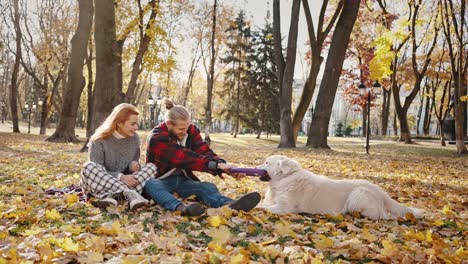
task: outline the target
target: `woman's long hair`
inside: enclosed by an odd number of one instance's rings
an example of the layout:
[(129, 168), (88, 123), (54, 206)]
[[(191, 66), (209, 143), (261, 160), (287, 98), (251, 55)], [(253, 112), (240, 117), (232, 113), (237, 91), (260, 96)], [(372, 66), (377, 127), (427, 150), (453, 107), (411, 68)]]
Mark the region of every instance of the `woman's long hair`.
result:
[(138, 109), (134, 106), (130, 104), (125, 103), (121, 103), (114, 108), (112, 112), (105, 120), (95, 131), (95, 133), (91, 136), (90, 141), (91, 142), (98, 139), (108, 139), (113, 133), (117, 128), (117, 124), (123, 123), (129, 119), (131, 115), (139, 115)]

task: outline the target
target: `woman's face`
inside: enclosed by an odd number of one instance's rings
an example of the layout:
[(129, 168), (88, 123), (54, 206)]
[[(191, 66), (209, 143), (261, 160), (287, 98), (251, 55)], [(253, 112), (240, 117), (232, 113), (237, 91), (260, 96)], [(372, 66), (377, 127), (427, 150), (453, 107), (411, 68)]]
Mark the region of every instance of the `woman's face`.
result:
[(127, 137), (131, 137), (135, 135), (137, 130), (138, 130), (138, 115), (131, 115), (128, 120), (127, 120), (123, 123), (121, 123), (117, 124), (117, 132), (121, 134), (122, 136)]

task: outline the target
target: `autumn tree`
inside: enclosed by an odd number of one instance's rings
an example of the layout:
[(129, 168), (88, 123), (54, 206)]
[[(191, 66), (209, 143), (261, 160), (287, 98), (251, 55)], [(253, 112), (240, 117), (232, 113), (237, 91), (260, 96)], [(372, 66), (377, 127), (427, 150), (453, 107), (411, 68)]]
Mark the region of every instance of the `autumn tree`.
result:
[(21, 44), (22, 34), (20, 24), (20, 17), (19, 0), (13, 0), (13, 7), (9, 9), (12, 14), (15, 33), (14, 36), (16, 44), (15, 60), (13, 68), (11, 80), (10, 101), (11, 113), (13, 124), (13, 132), (18, 133), (20, 132), (19, 127), (18, 113), (17, 104), (18, 89), (17, 85), (18, 79), (18, 74), (22, 55)]
[(317, 82), (317, 78), (323, 61), (322, 52), (327, 43), (325, 42), (333, 28), (338, 17), (341, 12), (344, 5), (345, 0), (340, 0), (337, 5), (329, 15), (328, 13), (329, 18), (327, 19), (326, 13), (329, 1), (327, 0), (323, 1), (318, 20), (317, 30), (313, 21), (309, 5), (308, 0), (302, 0), (306, 21), (307, 23), (310, 51), (308, 55), (308, 59), (310, 66), (309, 72), (298, 104), (295, 111), (292, 123), (294, 136), (296, 138), (300, 129), (305, 114), (311, 102)]
[(279, 121), (280, 119), (279, 112), (275, 110), (279, 108), (279, 86), (276, 74), (276, 66), (274, 58), (273, 29), (271, 24), (268, 20), (270, 14), (267, 15), (265, 26), (257, 31), (253, 31), (253, 50), (249, 60), (252, 64), (249, 70), (249, 88), (251, 96), (248, 98), (249, 104), (255, 108), (254, 117), (250, 120), (257, 131), (257, 138), (260, 138), (261, 132), (267, 132), (267, 134), (275, 133), (279, 133)]
[[(414, 75), (413, 86), (403, 104), (400, 100), (400, 89), (398, 85), (392, 85), (394, 99), (396, 112), (397, 112), (400, 125), (400, 141), (404, 141), (406, 143), (412, 143), (412, 141), (408, 123), (407, 115), (408, 109), (421, 88), (421, 84), (425, 75), (430, 62), (430, 57), (437, 42), (438, 27), (437, 22), (437, 13), (435, 13), (431, 22), (426, 24), (426, 31), (432, 27), (433, 33), (428, 42), (427, 37), (418, 37), (417, 32), (421, 29), (417, 24), (422, 6), (422, 1), (413, 1), (408, 4), (409, 6), (411, 15), (409, 29), (411, 36), (411, 65)], [(426, 47), (421, 56), (418, 50), (419, 47)]]
[(428, 90), (426, 96), (430, 98), (431, 106), (437, 119), (440, 131), (440, 140), (442, 146), (446, 146), (445, 137), (445, 121), (449, 113), (452, 109), (451, 104), (452, 92), (450, 88), (452, 83), (452, 76), (450, 72), (448, 60), (449, 60), (447, 53), (447, 42), (444, 40), (441, 46), (434, 51), (434, 55), (427, 73), (428, 80), (427, 82)]
[[(217, 6), (218, 8), (217, 0), (213, 0), (212, 19), (212, 27), (210, 41), (210, 60), (209, 69), (207, 73), (207, 99), (205, 107), (205, 140), (208, 144), (212, 143), (209, 135), (209, 131), (211, 126), (212, 112), (212, 102), (214, 79), (214, 70), (216, 57), (215, 54), (216, 25), (217, 15)], [(238, 125), (237, 128), (238, 130)]]
[(464, 142), (466, 132), (467, 96), (467, 88), (468, 84), (467, 80), (468, 58), (466, 51), (467, 40), (465, 30), (467, 29), (466, 12), (466, 1), (460, 1), (458, 4), (451, 0), (440, 0), (441, 7), (442, 26), (445, 38), (447, 43), (449, 54), (453, 85), (454, 87), (453, 97), (455, 116), (456, 145), (458, 154), (466, 154), (468, 151)]
[(300, 0), (293, 0), (292, 5), (290, 26), (288, 36), (288, 42), (286, 50), (286, 59), (283, 54), (281, 30), (280, 24), (281, 18), (280, 5), (279, 0), (273, 0), (273, 35), (275, 55), (275, 63), (277, 66), (277, 76), (280, 87), (280, 142), (278, 147), (283, 148), (292, 148), (296, 146), (292, 124), (292, 88), (296, 56), (298, 28), (298, 23), (300, 7)]
[(251, 40), (251, 29), (246, 20), (244, 12), (242, 10), (227, 30), (228, 34), (227, 51), (221, 61), (229, 65), (225, 75), (225, 85), (226, 89), (222, 92), (224, 97), (225, 96), (229, 97), (228, 104), (225, 108), (228, 113), (228, 115), (234, 122), (233, 136), (236, 137), (239, 131), (241, 118), (245, 121), (249, 120), (248, 115), (253, 112), (250, 106), (249, 97), (254, 96), (251, 92), (249, 95), (249, 70), (251, 67), (251, 63), (248, 58), (250, 58), (252, 41)]
[(314, 112), (312, 118), (312, 122), (308, 133), (308, 137), (306, 145), (317, 148), (329, 148), (327, 141), (328, 131), (328, 127), (334, 100), (339, 80), (341, 73), (347, 45), (359, 10), (360, 1), (345, 1), (344, 5), (333, 34), (325, 68), (320, 87)]
[[(79, 0), (79, 16), (77, 29), (71, 41), (71, 55), (70, 64), (68, 68), (68, 85), (65, 91), (62, 109), (60, 113), (59, 121), (55, 133), (47, 140), (51, 141), (70, 142), (77, 141), (75, 134), (75, 127), (78, 109), (82, 91), (85, 85), (85, 80), (83, 76), (83, 67), (87, 52), (87, 48), (91, 30), (93, 18), (93, 0)], [(92, 78), (92, 76), (88, 76), (88, 78)]]
[(115, 18), (115, 8), (112, 0), (100, 0), (95, 2), (95, 31), (96, 53), (96, 84), (93, 99), (93, 114), (91, 127), (93, 131), (97, 128), (102, 121), (107, 117), (116, 105), (123, 101), (124, 97), (122, 90), (121, 75), (120, 52), (116, 37)]

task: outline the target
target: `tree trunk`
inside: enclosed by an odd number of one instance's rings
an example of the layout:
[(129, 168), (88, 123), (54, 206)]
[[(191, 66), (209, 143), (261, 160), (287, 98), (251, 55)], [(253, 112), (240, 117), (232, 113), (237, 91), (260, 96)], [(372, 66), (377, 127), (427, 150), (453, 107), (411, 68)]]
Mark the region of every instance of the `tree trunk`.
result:
[(349, 41), (350, 35), (357, 17), (360, 1), (355, 0), (345, 1), (343, 10), (337, 23), (335, 31), (333, 35), (323, 76), (319, 91), (316, 105), (308, 135), (307, 144), (305, 145), (317, 148), (329, 148), (327, 141), (329, 122), (339, 80), (341, 73), (347, 45)]
[(420, 103), (418, 109), (417, 118), (416, 116), (417, 121), (416, 128), (416, 135), (419, 136), (420, 136), (420, 124), (421, 120), (422, 112), (424, 105), (424, 93), (421, 89), (420, 92), (421, 96)]
[(455, 82), (455, 94), (454, 92), (455, 98), (455, 130), (456, 140), (457, 154), (464, 154), (468, 153), (468, 151), (464, 142), (465, 136), (465, 131), (464, 126), (466, 121), (465, 118), (465, 112), (464, 105), (460, 100), (462, 89), (461, 78), (457, 78)]
[[(296, 139), (299, 131), (301, 127), (304, 116), (308, 109), (311, 102), (316, 85), (318, 73), (319, 73), (321, 63), (312, 63), (308, 78), (304, 86), (300, 101), (295, 111), (292, 124), (293, 128), (294, 138)], [(316, 58), (313, 58), (312, 61), (316, 59), (320, 60), (320, 57)]]
[(115, 106), (119, 104), (122, 100), (122, 85), (121, 51), (122, 49), (121, 44), (116, 41), (115, 16), (114, 0), (100, 0), (95, 2), (95, 32), (96, 54), (96, 82), (93, 101), (93, 115), (91, 129), (93, 133), (103, 120), (108, 116)]
[(211, 126), (212, 118), (212, 96), (214, 84), (214, 78), (215, 54), (215, 46), (216, 32), (217, 4), (217, 0), (214, 0), (213, 7), (212, 21), (211, 44), (211, 53), (209, 70), (207, 86), (207, 102), (205, 108), (205, 140), (208, 144), (212, 143), (209, 135)]
[(382, 126), (381, 134), (382, 136), (386, 136), (387, 134), (389, 117), (390, 117), (391, 89), (390, 89), (387, 91), (386, 89), (382, 89), (383, 91), (384, 101), (382, 107), (382, 111), (381, 128)]
[(362, 117), (363, 115), (362, 122), (362, 137), (365, 137), (366, 136), (367, 126), (367, 105), (363, 105), (362, 108)]
[[(433, 107), (431, 100), (435, 100), (433, 99), (431, 99), (430, 96), (426, 96), (425, 112), (423, 126), (423, 134), (424, 136), (428, 136), (430, 131), (430, 126), (432, 117)], [(429, 94), (429, 87), (427, 84), (425, 94)]]
[(318, 22), (317, 33), (315, 33), (315, 28), (309, 6), (308, 0), (302, 0), (308, 30), (309, 42), (311, 53), (311, 68), (301, 96), (293, 118), (293, 125), (294, 138), (296, 139), (302, 124), (303, 119), (310, 105), (316, 86), (317, 78), (323, 59), (320, 55), (322, 50), (324, 41), (333, 27), (343, 7), (344, 1), (339, 1), (333, 15), (327, 18), (329, 25), (324, 24), (325, 17), (324, 15), (327, 9), (328, 1), (323, 1)]
[(47, 102), (48, 98), (47, 94), (46, 97), (42, 100), (44, 100), (40, 110), (40, 135), (44, 135), (46, 134), (46, 130), (48, 123), (48, 116), (49, 110)]
[[(126, 97), (127, 102), (134, 104), (136, 103), (135, 98), (136, 100), (135, 90), (138, 78), (143, 69), (142, 66), (144, 55), (148, 49), (149, 45), (151, 41), (151, 34), (148, 34), (154, 21), (157, 14), (156, 0), (152, 0), (148, 3), (151, 7), (151, 12), (146, 28), (143, 38), (140, 40), (139, 47), (132, 66), (132, 70), (130, 79), (127, 90)], [(142, 18), (140, 23), (143, 23)]]
[[(280, 142), (278, 147), (283, 148), (292, 148), (296, 147), (292, 123), (292, 89), (296, 56), (298, 29), (298, 23), (301, 0), (293, 0), (291, 12), (291, 20), (288, 37), (287, 55), (284, 67), (284, 71), (282, 80), (280, 87)], [(275, 49), (276, 54), (282, 52), (282, 50)], [(281, 41), (281, 37), (276, 41)]]
[(90, 35), (93, 17), (93, 0), (79, 0), (79, 18), (77, 30), (71, 41), (71, 58), (68, 73), (69, 82), (65, 91), (63, 103), (57, 128), (53, 135), (47, 139), (48, 141), (59, 142), (77, 142), (78, 140), (75, 133), (76, 119), (82, 91), (85, 85), (85, 80), (83, 76), (83, 63), (86, 57), (88, 42)]
[(88, 42), (89, 53), (86, 59), (86, 63), (88, 74), (87, 95), (88, 93), (87, 109), (88, 107), (87, 115), (86, 136), (87, 138), (91, 137), (92, 134), (91, 129), (92, 119), (94, 95), (93, 88), (93, 70), (92, 66), (93, 50), (93, 45), (91, 37)]
[(22, 54), (21, 49), (21, 42), (22, 36), (20, 23), (19, 0), (14, 0), (13, 5), (14, 3), (14, 24), (16, 35), (15, 37), (16, 41), (16, 49), (15, 60), (12, 73), (11, 85), (10, 96), (10, 101), (11, 113), (13, 124), (13, 133), (20, 133), (19, 126), (17, 97), (18, 99), (18, 77), (20, 62)]
[(202, 56), (197, 54), (200, 46), (200, 41), (197, 41), (197, 46), (195, 50), (195, 54), (192, 60), (188, 78), (183, 95), (181, 102), (182, 105), (185, 106), (187, 105), (188, 95), (192, 86), (193, 80), (193, 79), (198, 63)]
[(409, 144), (413, 143), (412, 140), (408, 124), (407, 115), (407, 110), (402, 110), (399, 114), (398, 112), (398, 117), (400, 124), (400, 137), (399, 141), (404, 142), (407, 144)]

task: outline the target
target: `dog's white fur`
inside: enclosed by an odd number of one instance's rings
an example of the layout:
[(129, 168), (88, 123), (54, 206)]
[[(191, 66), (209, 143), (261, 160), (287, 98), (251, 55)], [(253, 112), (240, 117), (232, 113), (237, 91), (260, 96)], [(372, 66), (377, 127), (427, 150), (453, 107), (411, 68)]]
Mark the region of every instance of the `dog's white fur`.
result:
[(265, 197), (264, 202), (259, 206), (267, 209), (276, 214), (295, 213), (326, 214), (333, 214), (359, 212), (363, 215), (371, 219), (393, 219), (397, 217), (404, 217), (406, 213), (412, 213), (415, 217), (420, 218), (423, 214), (423, 210), (406, 206), (394, 200), (382, 189), (378, 186), (366, 180), (333, 180), (321, 175), (317, 175), (309, 171), (302, 168), (297, 161), (292, 160), (284, 156), (275, 155), (266, 159), (265, 163), (257, 168), (266, 170), (271, 178)]

